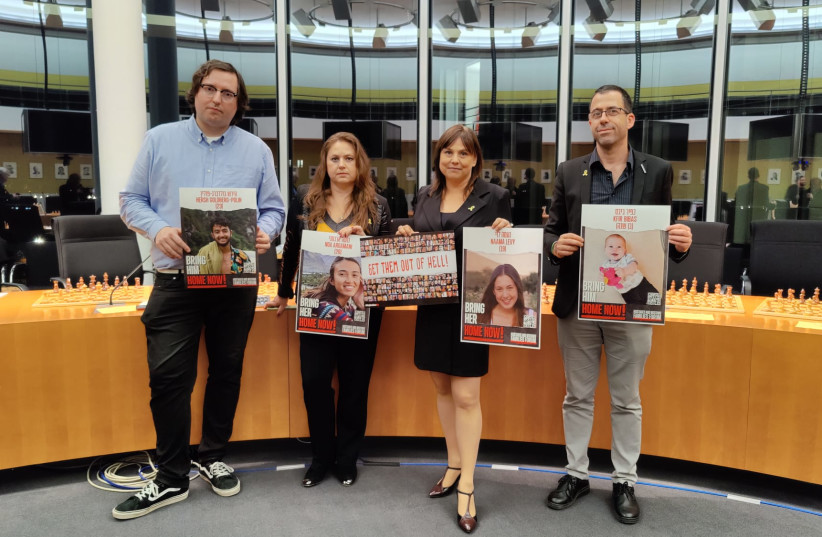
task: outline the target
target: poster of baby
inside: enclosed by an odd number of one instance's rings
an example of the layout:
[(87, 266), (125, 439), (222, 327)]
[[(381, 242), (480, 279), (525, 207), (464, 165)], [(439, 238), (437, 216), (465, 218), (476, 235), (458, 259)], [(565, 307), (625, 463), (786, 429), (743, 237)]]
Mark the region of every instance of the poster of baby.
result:
[(587, 204), (582, 206), (582, 234), (584, 245), (581, 250), (580, 274), (579, 319), (655, 324), (664, 324), (668, 241), (666, 229), (670, 222), (670, 206), (599, 205)]

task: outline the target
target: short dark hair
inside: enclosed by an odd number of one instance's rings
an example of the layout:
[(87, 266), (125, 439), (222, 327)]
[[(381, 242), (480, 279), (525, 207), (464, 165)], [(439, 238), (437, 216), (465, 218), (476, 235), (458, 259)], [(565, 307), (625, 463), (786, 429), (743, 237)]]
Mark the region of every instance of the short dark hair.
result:
[(529, 167), (530, 168), (526, 168), (525, 173), (524, 171), (525, 178), (529, 180), (533, 180), (535, 177), (535, 171), (534, 169)]
[(215, 226), (226, 227), (230, 229), (230, 225), (226, 217), (222, 216), (216, 216), (211, 220), (210, 231), (212, 233)]
[(470, 193), (481, 171), (483, 163), (481, 148), (478, 138), (475, 132), (470, 128), (461, 124), (457, 124), (450, 127), (441, 135), (435, 146), (433, 154), (433, 167), (435, 172), (436, 180), (432, 189), (429, 193), (429, 196), (435, 193), (440, 193), (445, 190), (446, 182), (445, 176), (440, 169), (440, 163), (441, 151), (453, 144), (458, 138), (462, 143), (469, 154), (476, 156), (477, 160), (476, 164), (472, 169), (471, 176), (465, 189), (466, 193)]
[(249, 99), (246, 87), (242, 76), (232, 64), (219, 60), (209, 60), (201, 65), (193, 75), (191, 87), (186, 93), (186, 100), (190, 106), (193, 113), (196, 117), (196, 111), (194, 106), (195, 98), (200, 88), (203, 79), (211, 73), (215, 69), (231, 73), (236, 75), (238, 81), (237, 100), (237, 110), (231, 122), (231, 125), (237, 125), (242, 119), (245, 111), (249, 110)]
[(757, 167), (750, 167), (747, 173), (748, 178), (752, 181), (755, 180), (760, 177), (760, 173)]
[(625, 89), (621, 87), (616, 85), (611, 85), (610, 84), (601, 86), (595, 90), (594, 95), (607, 93), (610, 92), (617, 92), (622, 95), (623, 103), (623, 107), (628, 113), (632, 113), (633, 106), (632, 101), (630, 96)]

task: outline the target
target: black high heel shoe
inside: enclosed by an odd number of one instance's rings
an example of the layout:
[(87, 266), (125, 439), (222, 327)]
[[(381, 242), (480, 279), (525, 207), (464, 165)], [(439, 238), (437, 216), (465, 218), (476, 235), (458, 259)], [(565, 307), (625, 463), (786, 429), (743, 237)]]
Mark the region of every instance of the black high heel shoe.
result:
[(469, 493), (463, 492), (457, 489), (457, 494), (460, 495), (468, 496), (468, 502), (465, 513), (464, 515), (457, 514), (457, 524), (460, 529), (466, 533), (471, 533), (478, 527), (478, 517), (476, 513), (473, 517), (470, 514), (470, 506), (471, 500), (474, 495), (474, 492)]
[(442, 484), (446, 476), (448, 470), (462, 470), (459, 468), (455, 468), (448, 466), (446, 472), (432, 488), (429, 493), (429, 498), (441, 498), (449, 495), (455, 489), (459, 482), (460, 476), (462, 474), (459, 474), (454, 482), (449, 486), (445, 487), (444, 488)]
[(302, 486), (307, 488), (315, 486), (324, 480), (325, 477), (328, 470), (328, 466), (318, 463), (312, 463), (308, 470), (306, 472), (302, 481)]

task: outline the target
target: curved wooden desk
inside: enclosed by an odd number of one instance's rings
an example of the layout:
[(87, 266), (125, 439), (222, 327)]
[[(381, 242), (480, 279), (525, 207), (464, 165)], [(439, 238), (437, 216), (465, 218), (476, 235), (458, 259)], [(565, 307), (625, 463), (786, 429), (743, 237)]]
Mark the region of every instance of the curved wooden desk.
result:
[[(822, 484), (822, 399), (821, 331), (794, 327), (797, 321), (751, 315), (761, 297), (743, 297), (746, 314), (714, 314), (714, 321), (669, 320), (665, 326), (655, 328), (653, 347), (642, 386), (644, 408), (643, 453), (747, 470)], [(145, 335), (137, 312), (100, 316), (90, 307), (31, 308), (40, 292), (12, 293), (0, 299), (0, 340), (3, 348), (0, 363), (0, 468), (154, 448), (154, 434), (150, 411)], [(564, 377), (556, 339), (556, 319), (544, 308), (541, 351), (495, 347), (491, 353), (490, 373), (483, 379), (484, 438), (563, 444), (561, 405), (564, 394)], [(250, 334), (233, 440), (308, 436), (300, 381), (298, 335), (293, 331), (294, 311), (278, 318), (274, 312), (258, 311)], [(375, 436), (440, 436), (433, 386), (427, 374), (412, 366), (415, 308), (389, 309), (384, 317), (370, 394), (368, 434)], [(608, 392), (604, 373), (599, 388), (591, 447), (610, 448)], [(200, 375), (193, 397), (192, 443), (198, 443), (206, 363), (201, 345)]]

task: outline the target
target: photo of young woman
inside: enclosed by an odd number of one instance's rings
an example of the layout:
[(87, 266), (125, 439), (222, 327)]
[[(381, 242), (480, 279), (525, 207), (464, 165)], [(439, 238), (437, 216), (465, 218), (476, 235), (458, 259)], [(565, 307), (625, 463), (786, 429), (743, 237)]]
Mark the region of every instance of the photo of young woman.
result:
[(523, 327), (523, 320), (525, 316), (536, 316), (535, 310), (525, 307), (524, 289), (521, 277), (516, 269), (511, 264), (500, 264), (493, 272), (482, 298), (485, 313), (478, 316), (478, 323), (483, 324), (488, 324), (500, 326)]
[(364, 310), (362, 277), (360, 264), (358, 259), (343, 257), (336, 257), (331, 264), (328, 277), (319, 287), (305, 292), (304, 297), (319, 299), (319, 306), (314, 309), (313, 314), (320, 319), (346, 320), (353, 319), (355, 310)]

